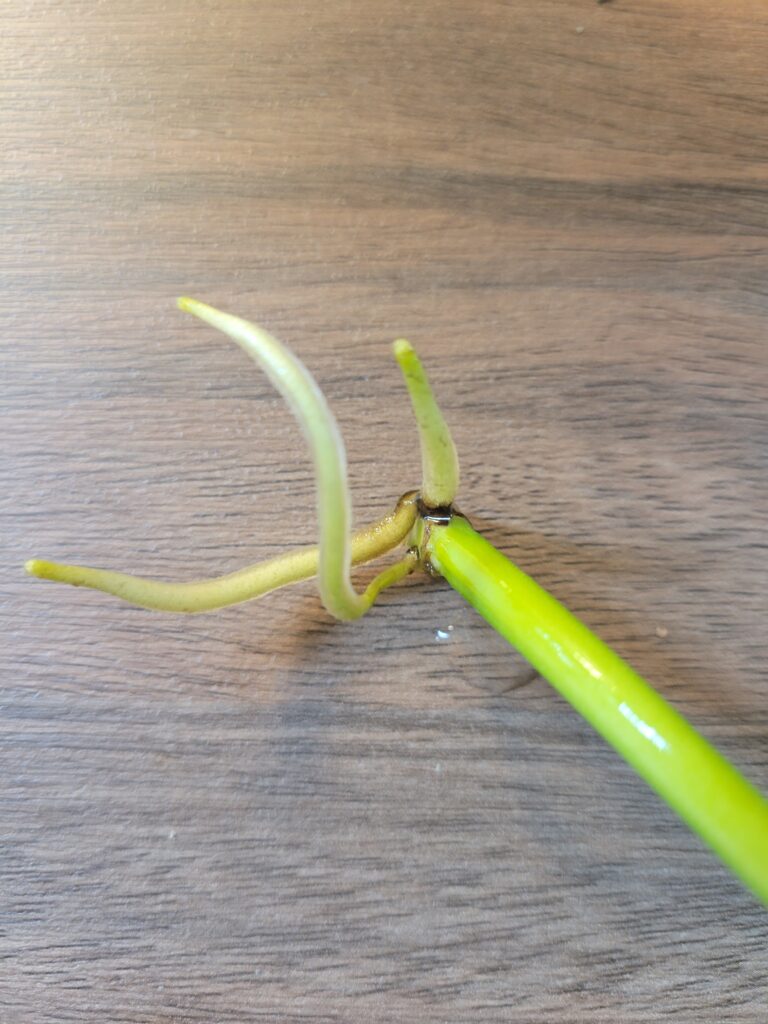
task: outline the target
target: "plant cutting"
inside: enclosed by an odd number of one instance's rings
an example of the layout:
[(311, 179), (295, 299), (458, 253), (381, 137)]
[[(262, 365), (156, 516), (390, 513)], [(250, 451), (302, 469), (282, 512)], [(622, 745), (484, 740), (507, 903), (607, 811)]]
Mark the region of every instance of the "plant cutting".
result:
[[(353, 535), (345, 450), (336, 420), (314, 378), (295, 355), (260, 327), (192, 299), (182, 298), (179, 307), (227, 334), (259, 364), (295, 414), (310, 448), (315, 471), (319, 543), (213, 579), (181, 583), (155, 581), (118, 572), (33, 559), (25, 567), (34, 576), (101, 590), (143, 607), (171, 612), (198, 613), (253, 599), (288, 584), (316, 576), (323, 605), (336, 619), (354, 620), (368, 611), (381, 591), (420, 567), (444, 578), (548, 680), (756, 894), (768, 904), (768, 805), (759, 792), (635, 671), (554, 598), (484, 539), (453, 505), (459, 482), (457, 451), (413, 346), (402, 340), (394, 343), (394, 354), (404, 376), (419, 429), (422, 458), (421, 489), (404, 494), (391, 512)], [(389, 554), (402, 546), (406, 549), (360, 593), (352, 582), (351, 567)]]

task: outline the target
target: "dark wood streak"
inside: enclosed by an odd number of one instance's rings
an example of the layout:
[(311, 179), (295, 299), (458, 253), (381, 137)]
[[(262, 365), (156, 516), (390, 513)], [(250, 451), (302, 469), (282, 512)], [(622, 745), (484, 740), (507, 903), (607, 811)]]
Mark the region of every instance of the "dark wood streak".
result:
[(626, 656), (762, 787), (768, 790), (768, 642), (766, 638), (768, 463), (766, 7), (755, 0), (625, 0), (605, 5), (549, 0), (328, 4), (8, 2), (0, 31), (3, 401), (1, 470), (3, 662), (0, 726), (0, 1018), (2, 1022), (509, 1022), (545, 1024), (766, 1021), (768, 927), (765, 912), (550, 689), (450, 591), (433, 580), (410, 579), (356, 625), (330, 623), (308, 585), (220, 614), (184, 619), (131, 609), (97, 594), (24, 580), (18, 567), (30, 554), (78, 560), (177, 579), (213, 574), (314, 539), (312, 474), (291, 417), (237, 349), (172, 308), (175, 295), (189, 293), (261, 321), (298, 350), (326, 389), (347, 438), (358, 522), (383, 513), (420, 474), (415, 430), (388, 344), (401, 335), (417, 344), (454, 430), (464, 465), (459, 507), (498, 544)]

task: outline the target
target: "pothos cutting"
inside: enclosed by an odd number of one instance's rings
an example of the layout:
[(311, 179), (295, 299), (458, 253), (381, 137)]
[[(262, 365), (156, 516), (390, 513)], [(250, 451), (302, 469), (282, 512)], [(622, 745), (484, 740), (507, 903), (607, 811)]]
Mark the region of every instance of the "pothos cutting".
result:
[[(418, 425), (422, 456), (421, 489), (404, 494), (390, 513), (353, 535), (345, 450), (336, 420), (312, 375), (294, 354), (260, 327), (195, 300), (182, 297), (179, 307), (224, 332), (260, 365), (296, 416), (311, 450), (317, 485), (318, 546), (298, 549), (218, 578), (178, 584), (144, 579), (122, 573), (34, 559), (26, 563), (27, 572), (38, 577), (97, 589), (144, 607), (169, 612), (199, 613), (254, 599), (289, 584), (316, 576), (323, 606), (339, 620), (354, 620), (368, 611), (381, 591), (420, 567), (444, 578), (545, 677), (682, 817), (762, 900), (768, 904), (768, 804), (753, 786), (623, 660), (562, 605), (480, 536), (453, 504), (459, 481), (457, 451), (418, 357), (408, 341), (395, 341), (393, 352), (403, 374)], [(388, 554), (404, 544), (406, 552), (381, 571), (361, 594), (353, 585), (350, 568)]]

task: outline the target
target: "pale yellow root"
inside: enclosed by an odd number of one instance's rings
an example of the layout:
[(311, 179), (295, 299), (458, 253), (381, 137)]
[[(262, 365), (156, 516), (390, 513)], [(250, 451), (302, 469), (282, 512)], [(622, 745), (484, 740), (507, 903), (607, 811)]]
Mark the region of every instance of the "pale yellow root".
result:
[[(142, 607), (169, 612), (196, 613), (208, 611), (254, 599), (285, 585), (314, 577), (318, 573), (319, 549), (314, 546), (288, 552), (280, 556), (213, 579), (183, 583), (168, 583), (107, 570), (57, 563), (36, 559), (28, 561), (25, 566), (27, 572), (37, 577), (100, 590)], [(368, 562), (388, 552), (406, 538), (417, 517), (416, 496), (412, 494), (403, 497), (394, 511), (354, 535), (351, 540), (352, 561), (356, 564)], [(397, 563), (375, 578), (360, 599), (368, 608), (382, 588), (405, 576), (412, 567), (400, 572)]]
[(426, 374), (419, 359), (410, 343), (403, 339), (394, 342), (393, 351), (405, 379), (419, 431), (422, 459), (422, 481), (421, 496), (425, 505), (430, 508), (448, 507), (452, 504), (459, 486), (459, 467), (456, 449), (448, 427), (434, 396)]
[(316, 500), (320, 551), (317, 575), (321, 599), (327, 610), (339, 620), (352, 620), (364, 614), (370, 606), (355, 590), (350, 579), (351, 555), (350, 547), (351, 506), (347, 476), (346, 453), (337, 423), (317, 383), (302, 362), (280, 342), (258, 326), (193, 299), (185, 297), (178, 300), (179, 307), (225, 333), (256, 361), (288, 404), (298, 421), (312, 454), (316, 481)]
[[(312, 454), (317, 484), (319, 546), (301, 549), (217, 578), (178, 584), (150, 580), (118, 572), (33, 559), (26, 563), (27, 572), (38, 577), (101, 590), (143, 607), (183, 613), (203, 612), (250, 600), (293, 582), (317, 576), (321, 598), (327, 610), (338, 619), (355, 619), (367, 611), (381, 590), (400, 579), (415, 567), (417, 557), (410, 553), (376, 577), (363, 594), (357, 594), (350, 577), (350, 565), (372, 560), (393, 549), (406, 538), (417, 519), (417, 494), (407, 495), (398, 504), (394, 512), (349, 538), (351, 514), (344, 445), (335, 420), (314, 378), (294, 354), (260, 327), (190, 298), (178, 299), (179, 307), (226, 333), (258, 363), (287, 402), (299, 422)], [(394, 343), (394, 352), (405, 379), (417, 420), (422, 452), (423, 478), (421, 497), (428, 507), (450, 506), (458, 486), (458, 462), (453, 441), (416, 353), (407, 341), (401, 340)]]

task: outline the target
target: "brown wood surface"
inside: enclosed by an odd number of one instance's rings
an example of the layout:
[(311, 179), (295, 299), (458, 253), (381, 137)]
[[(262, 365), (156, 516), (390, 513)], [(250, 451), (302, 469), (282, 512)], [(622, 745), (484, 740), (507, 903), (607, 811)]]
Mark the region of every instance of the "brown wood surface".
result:
[(327, 392), (347, 439), (357, 522), (379, 515), (419, 479), (417, 436), (388, 344), (403, 335), (418, 345), (454, 430), (463, 463), (462, 507), (491, 539), (599, 631), (762, 787), (768, 790), (768, 456), (768, 7), (760, 0), (517, 0), (101, 3), (7, 0), (0, 33), (2, 245), (2, 711), (0, 726), (0, 1020), (115, 1022), (764, 1022), (768, 1017), (768, 915), (602, 741), (445, 586), (412, 578), (354, 626), (330, 622), (310, 584), (225, 612), (190, 618), (149, 614), (100, 595), (25, 579), (19, 565), (32, 554), (181, 579), (219, 573), (314, 538), (309, 460), (287, 411), (234, 345), (174, 309), (175, 295), (189, 293), (264, 323), (303, 356)]

